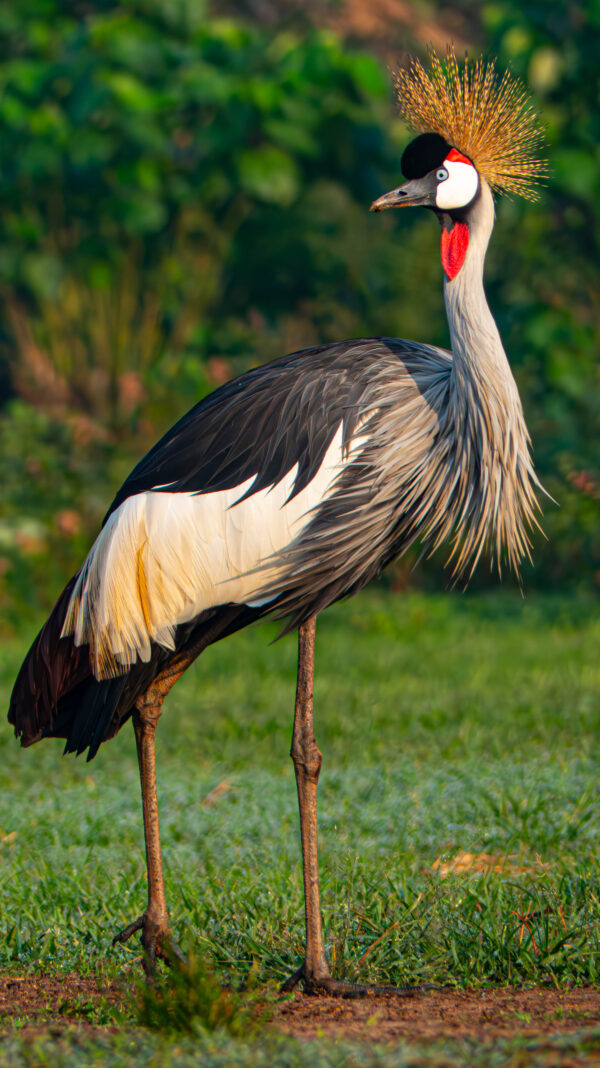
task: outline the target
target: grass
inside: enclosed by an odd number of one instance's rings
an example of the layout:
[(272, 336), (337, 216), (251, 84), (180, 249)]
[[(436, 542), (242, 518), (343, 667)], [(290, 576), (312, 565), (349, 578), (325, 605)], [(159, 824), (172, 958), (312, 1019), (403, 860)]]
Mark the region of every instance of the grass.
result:
[[(229, 987), (224, 987), (215, 976), (211, 968), (192, 951), (184, 962), (174, 953), (169, 954), (168, 967), (157, 972), (150, 983), (141, 975), (137, 977), (134, 999), (134, 1022), (140, 1026), (174, 1035), (190, 1034), (197, 1035), (221, 1031), (236, 1037), (248, 1037), (257, 1030), (252, 1001)], [(265, 1005), (256, 1005), (260, 1015), (264, 1015)]]
[(447, 1041), (441, 1049), (426, 1044), (390, 1049), (365, 1048), (344, 1041), (325, 1045), (321, 1042), (289, 1040), (284, 1043), (269, 1036), (260, 1045), (237, 1042), (222, 1034), (201, 1039), (182, 1038), (175, 1043), (140, 1032), (98, 1037), (93, 1050), (86, 1036), (68, 1033), (50, 1038), (39, 1037), (24, 1039), (13, 1036), (4, 1043), (4, 1062), (12, 1068), (86, 1068), (96, 1064), (105, 1068), (123, 1068), (138, 1064), (155, 1068), (249, 1068), (394, 1068), (576, 1068), (597, 1066), (600, 1053), (600, 1030), (579, 1034), (570, 1034), (554, 1040), (521, 1038), (476, 1044), (471, 1041)]
[[(597, 799), (600, 758), (600, 623), (597, 602), (573, 597), (496, 594), (393, 597), (376, 589), (327, 612), (319, 621), (315, 704), (318, 741), (325, 757), (320, 787), (321, 872), (327, 946), (336, 976), (388, 983), (441, 982), (467, 986), (506, 983), (597, 983), (600, 978), (600, 822)], [(183, 947), (200, 951), (222, 980), (236, 985), (278, 982), (298, 965), (302, 954), (303, 918), (295, 790), (289, 750), (296, 656), (293, 637), (271, 645), (277, 629), (267, 624), (209, 649), (171, 694), (158, 733), (158, 770), (167, 889), (175, 932)], [(140, 912), (146, 896), (137, 771), (132, 733), (128, 726), (90, 762), (61, 757), (60, 743), (49, 741), (22, 752), (5, 729), (0, 746), (0, 962), (2, 969), (117, 973), (139, 952), (137, 946), (111, 948), (111, 936)], [(29, 638), (29, 634), (4, 645), (0, 654), (0, 683), (5, 700)], [(260, 1063), (230, 1037), (214, 1064)]]

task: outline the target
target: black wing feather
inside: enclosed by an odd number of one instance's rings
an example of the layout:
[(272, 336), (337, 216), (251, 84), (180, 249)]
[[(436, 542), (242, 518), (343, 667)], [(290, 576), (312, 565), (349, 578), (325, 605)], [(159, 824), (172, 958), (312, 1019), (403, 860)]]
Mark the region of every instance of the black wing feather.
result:
[(298, 463), (298, 473), (292, 495), (298, 493), (314, 477), (342, 419), (346, 439), (352, 431), (364, 382), (359, 386), (353, 374), (353, 364), (377, 359), (377, 349), (388, 348), (382, 341), (363, 340), (300, 351), (253, 370), (225, 385), (200, 402), (177, 423), (138, 464), (117, 494), (103, 522), (130, 496), (148, 491), (205, 493), (233, 488), (251, 478), (255, 478), (250, 493), (266, 488), (279, 481)]
[[(140, 461), (117, 494), (103, 522), (130, 496), (149, 491), (204, 493), (233, 488), (254, 477), (249, 493), (277, 484), (297, 463), (298, 469), (291, 497), (304, 488), (317, 472), (341, 422), (346, 444), (356, 427), (370, 374), (382, 356), (396, 355), (406, 343), (382, 339), (363, 339), (296, 352), (253, 370), (217, 390), (194, 407)], [(124, 676), (98, 682), (90, 671), (87, 646), (76, 647), (71, 638), (60, 637), (76, 575), (65, 589), (22, 666), (12, 694), (9, 719), (25, 746), (47, 735), (67, 738), (66, 750), (79, 752), (88, 747), (90, 759), (102, 742), (115, 733), (131, 713), (134, 703), (174, 654), (154, 645), (150, 663), (133, 665)], [(270, 610), (233, 605), (233, 612), (217, 609), (216, 622), (201, 617), (177, 629), (177, 650), (198, 642), (206, 630), (210, 644)], [(321, 593), (323, 604), (332, 602), (333, 596), (326, 582)]]

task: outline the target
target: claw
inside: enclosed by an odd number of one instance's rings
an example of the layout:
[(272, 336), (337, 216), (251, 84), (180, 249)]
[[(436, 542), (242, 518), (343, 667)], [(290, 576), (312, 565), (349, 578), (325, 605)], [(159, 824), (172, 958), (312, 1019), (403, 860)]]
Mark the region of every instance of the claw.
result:
[(144, 921), (145, 917), (142, 915), (135, 920), (126, 927), (120, 931), (113, 937), (112, 942), (113, 946), (119, 943), (124, 943), (136, 932), (144, 928)]
[(297, 985), (304, 977), (304, 963), (297, 970), (281, 984), (279, 991), (281, 993), (288, 993), (294, 990)]
[(336, 980), (327, 975), (319, 978), (306, 975), (306, 966), (304, 962), (280, 987), (280, 993), (289, 993), (301, 982), (305, 993), (311, 995), (325, 995), (349, 999), (378, 996), (389, 997), (413, 997), (424, 989), (419, 987), (400, 987), (350, 983)]
[(180, 948), (175, 940), (171, 938), (169, 945), (168, 953), (165, 953), (163, 957), (171, 967), (175, 961), (176, 962), (181, 965), (188, 966), (188, 960)]
[(186, 958), (173, 938), (169, 926), (163, 928), (153, 921), (144, 913), (113, 937), (112, 941), (113, 945), (125, 943), (137, 931), (142, 930), (141, 944), (144, 952), (143, 961), (144, 970), (150, 978), (154, 975), (156, 959), (158, 957), (170, 966), (176, 964), (186, 964)]
[(395, 997), (412, 998), (419, 992), (419, 987), (399, 987), (383, 985), (350, 983), (329, 978), (322, 979), (307, 979), (304, 983), (304, 989), (307, 994), (320, 994), (347, 999), (355, 999), (367, 997)]

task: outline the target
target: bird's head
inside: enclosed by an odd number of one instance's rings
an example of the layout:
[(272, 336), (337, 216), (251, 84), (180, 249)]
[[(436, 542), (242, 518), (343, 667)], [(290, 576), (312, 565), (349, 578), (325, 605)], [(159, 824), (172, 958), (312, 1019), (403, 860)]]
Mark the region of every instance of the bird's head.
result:
[(452, 146), (438, 133), (424, 133), (412, 141), (404, 151), (401, 162), (402, 173), (408, 181), (375, 200), (370, 209), (377, 212), (396, 207), (420, 206), (432, 209), (439, 216), (442, 226), (442, 239), (441, 252), (443, 269), (450, 280), (455, 277), (462, 266), (468, 246), (468, 210), (475, 201), (480, 190), (480, 180), (477, 170), (471, 160)]
[(475, 209), (484, 184), (497, 192), (516, 193), (531, 199), (537, 196), (536, 184), (546, 172), (546, 163), (538, 158), (538, 150), (543, 137), (525, 87), (506, 71), (500, 79), (492, 62), (465, 60), (461, 70), (453, 49), (449, 49), (445, 61), (430, 49), (430, 69), (426, 70), (416, 58), (396, 75), (395, 82), (400, 111), (407, 124), (423, 132), (409, 143), (402, 156), (401, 167), (406, 182), (375, 200), (371, 206), (372, 212), (394, 207), (417, 206), (432, 209), (442, 224), (441, 256), (446, 277), (451, 281), (462, 268), (469, 245), (470, 227), (478, 214)]

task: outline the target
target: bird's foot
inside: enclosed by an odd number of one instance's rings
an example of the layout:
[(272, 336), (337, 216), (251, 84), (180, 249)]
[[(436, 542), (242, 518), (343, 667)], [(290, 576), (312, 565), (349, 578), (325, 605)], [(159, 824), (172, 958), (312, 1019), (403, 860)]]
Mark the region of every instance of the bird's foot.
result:
[(399, 987), (382, 985), (353, 983), (337, 980), (326, 974), (319, 976), (309, 974), (304, 961), (300, 968), (281, 985), (279, 993), (289, 993), (300, 983), (306, 994), (338, 997), (348, 999), (354, 999), (379, 996), (388, 997), (414, 997), (419, 991), (420, 987)]
[(142, 932), (140, 941), (144, 952), (143, 961), (144, 969), (147, 975), (152, 976), (155, 970), (156, 960), (161, 959), (169, 964), (178, 963), (185, 964), (185, 958), (173, 937), (168, 919), (168, 916), (157, 921), (147, 911), (113, 937), (112, 944), (124, 943), (138, 931)]

